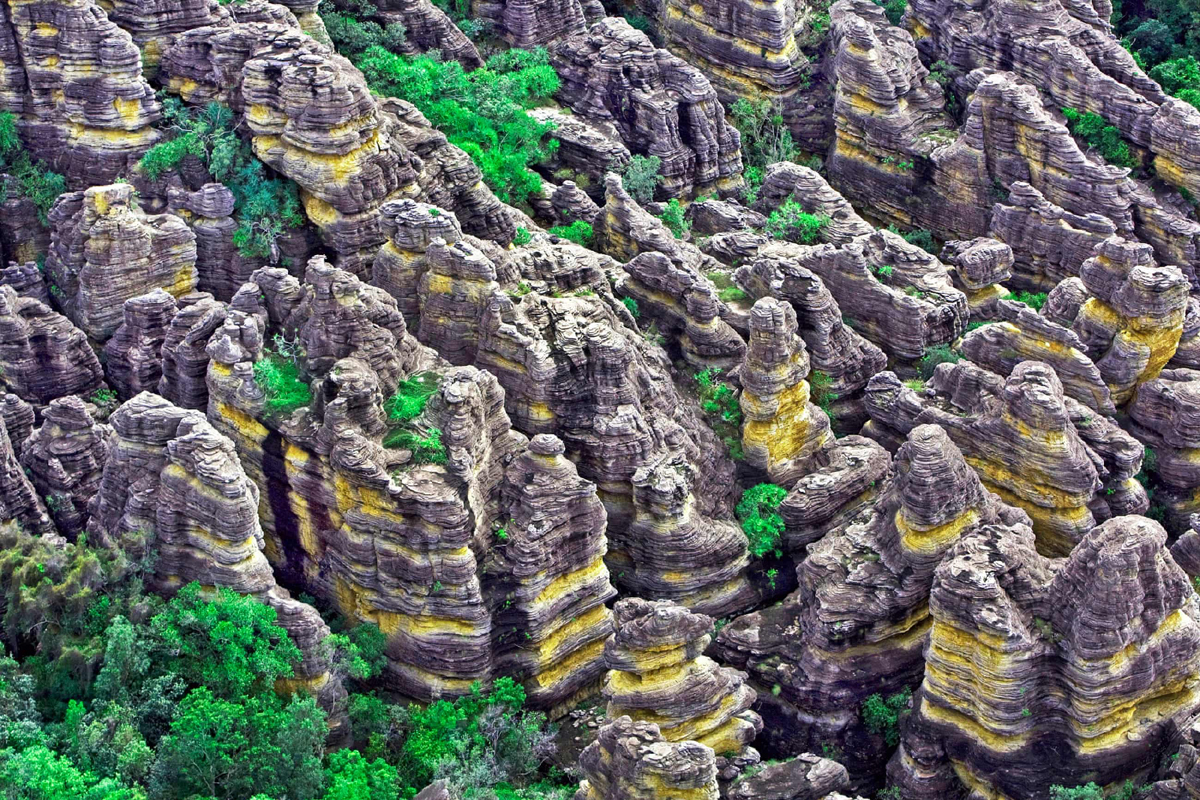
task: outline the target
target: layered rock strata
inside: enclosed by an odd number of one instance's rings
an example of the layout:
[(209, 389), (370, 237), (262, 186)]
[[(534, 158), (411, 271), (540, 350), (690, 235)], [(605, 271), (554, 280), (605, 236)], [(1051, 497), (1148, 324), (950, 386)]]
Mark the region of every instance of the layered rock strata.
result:
[(206, 350), (211, 338), (225, 321), (227, 306), (204, 293), (194, 293), (178, 298), (178, 311), (172, 319), (161, 345), (161, 373), (157, 393), (182, 408), (205, 410), (208, 405), (207, 375), (210, 358)]
[(80, 398), (69, 396), (52, 401), (43, 414), (43, 423), (22, 445), (20, 459), (38, 492), (43, 497), (56, 529), (72, 540), (86, 528), (89, 504), (98, 490), (107, 455), (109, 430), (107, 426), (97, 424)]
[(129, 299), (124, 304), (124, 321), (104, 346), (106, 377), (121, 399), (127, 399), (143, 391), (157, 391), (162, 374), (163, 357), (162, 350), (169, 328), (178, 309), (174, 298), (166, 290), (158, 289), (152, 292)]
[(104, 386), (101, 366), (83, 331), (73, 326), (69, 320), (35, 299), (18, 296), (10, 286), (0, 286), (0, 366), (3, 382), (7, 389), (25, 401), (42, 407), (56, 398), (74, 394), (87, 397)]
[[(932, 623), (922, 687), (913, 712), (903, 730), (901, 748), (889, 766), (889, 777), (902, 798), (928, 797), (931, 791), (950, 797), (982, 792), (998, 797), (1035, 797), (1050, 785), (1111, 784), (1152, 771), (1163, 748), (1200, 703), (1195, 674), (1200, 635), (1191, 583), (1166, 550), (1163, 528), (1146, 518), (1117, 517), (1090, 531), (1067, 559), (1046, 559), (1035, 551), (1033, 533), (1026, 527), (984, 527), (965, 536), (936, 571), (930, 602)], [(1016, 760), (1023, 766), (1017, 770), (1001, 767)]]
[(859, 710), (869, 696), (894, 697), (919, 683), (930, 626), (928, 599), (934, 571), (947, 551), (965, 534), (982, 526), (1024, 519), (1023, 514), (1002, 504), (988, 492), (945, 432), (934, 424), (915, 427), (896, 456), (895, 471), (872, 506), (808, 547), (808, 556), (797, 568), (800, 588), (779, 605), (738, 618), (721, 630), (717, 649), (725, 661), (746, 668), (758, 685), (772, 687), (773, 699), (761, 704), (767, 724), (764, 741), (775, 752), (820, 750), (822, 743), (841, 750), (855, 780), (873, 783), (890, 749), (885, 737), (865, 724)]
[(131, 184), (117, 184), (96, 187), (62, 196), (50, 214), (53, 237), (45, 271), (61, 293), (55, 296), (66, 315), (94, 341), (106, 342), (122, 323), (122, 307), (125, 301), (160, 287), (175, 298), (196, 289), (196, 237), (182, 220), (170, 214), (148, 215), (141, 210)]
[(694, 741), (666, 741), (657, 725), (621, 716), (601, 728), (598, 738), (582, 752), (579, 763), (584, 778), (573, 800), (626, 800), (663, 797), (682, 798), (689, 800), (717, 800), (719, 793), (716, 764), (712, 749)]
[(636, 30), (620, 17), (608, 17), (581, 33), (561, 39), (550, 47), (552, 63), (563, 82), (557, 98), (585, 120), (613, 123), (630, 152), (661, 158), (662, 191), (671, 196), (693, 196), (714, 191), (731, 192), (741, 187), (740, 137), (736, 129), (727, 122), (714, 88), (699, 70), (665, 50), (654, 48), (646, 34)]

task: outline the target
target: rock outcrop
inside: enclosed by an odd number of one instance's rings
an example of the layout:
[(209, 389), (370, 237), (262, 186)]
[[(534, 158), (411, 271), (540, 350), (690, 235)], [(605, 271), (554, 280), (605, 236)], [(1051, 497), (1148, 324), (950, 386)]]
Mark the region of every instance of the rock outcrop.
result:
[(148, 215), (141, 210), (131, 184), (117, 184), (96, 187), (62, 196), (50, 213), (53, 239), (45, 270), (61, 294), (55, 296), (66, 315), (94, 341), (106, 342), (122, 323), (122, 307), (126, 300), (160, 288), (176, 297), (193, 291), (197, 284), (195, 236), (182, 220), (170, 214)]
[(409, 324), (416, 324), (421, 316), (418, 289), (428, 266), (427, 252), (434, 241), (440, 239), (446, 245), (453, 245), (462, 239), (462, 232), (456, 217), (434, 206), (412, 200), (400, 200), (385, 204), (380, 210), (387, 239), (376, 255), (372, 265), (371, 283), (389, 293), (396, 301), (397, 307)]
[[(1007, 797), (1034, 797), (1053, 784), (1072, 786), (1091, 780), (1102, 786), (1153, 770), (1162, 749), (1200, 705), (1196, 676), (1200, 637), (1194, 593), (1189, 580), (1167, 552), (1162, 528), (1147, 518), (1129, 516), (1112, 519), (1089, 532), (1067, 559), (1045, 559), (1034, 550), (1034, 536), (1025, 526), (981, 528), (964, 536), (936, 572), (929, 607), (933, 622), (921, 691), (902, 735), (902, 746), (889, 767), (889, 777), (902, 798), (965, 796), (969, 791)], [(1004, 768), (1018, 758), (1021, 769)], [(1046, 744), (1057, 742), (1052, 755)]]
[(871, 506), (808, 547), (808, 556), (797, 568), (800, 588), (779, 605), (735, 619), (719, 633), (718, 651), (725, 661), (746, 668), (758, 686), (773, 687), (759, 708), (767, 723), (764, 740), (773, 752), (813, 751), (825, 744), (844, 752), (853, 777), (868, 784), (875, 781), (890, 748), (882, 731), (868, 727), (859, 711), (869, 696), (900, 697), (919, 682), (930, 624), (928, 597), (934, 571), (947, 551), (965, 534), (983, 526), (1026, 519), (1021, 513), (1002, 504), (989, 493), (945, 432), (933, 424), (915, 427), (896, 456), (895, 471)]
[(322, 643), (330, 631), (314, 608), (294, 600), (278, 585), (263, 552), (264, 539), (257, 512), (260, 494), (241, 467), (233, 443), (214, 429), (200, 412), (180, 408), (147, 391), (126, 402), (110, 418), (115, 438), (89, 510), (89, 529), (99, 541), (117, 542), (136, 531), (152, 532), (157, 554), (153, 586), (166, 595), (193, 581), (255, 596), (276, 609), (280, 622), (304, 655), (292, 678), (282, 679), (279, 689), (307, 691), (328, 711), (333, 739), (346, 735), (345, 690), (331, 672), (330, 655)]
[(6, 29), (0, 38), (10, 41), (4, 52), (4, 72), (0, 85), (21, 98), (1, 101), (0, 106), (20, 113), (22, 138), (33, 157), (45, 161), (51, 169), (66, 176), (70, 187), (81, 188), (118, 179), (160, 137), (154, 127), (162, 112), (151, 86), (143, 79), (138, 44), (105, 13), (104, 6), (91, 0), (37, 0), (14, 7), (1, 24)]
[(726, 120), (715, 90), (701, 72), (678, 57), (653, 46), (648, 37), (619, 17), (607, 17), (584, 32), (559, 40), (550, 47), (552, 63), (562, 80), (558, 100), (585, 119), (614, 124), (631, 153), (660, 157), (663, 192), (673, 196), (695, 196), (715, 191), (732, 192), (741, 187), (740, 135)]
[(614, 605), (614, 634), (605, 645), (605, 662), (610, 669), (603, 690), (610, 722), (627, 716), (637, 722), (655, 722), (664, 738), (671, 742), (696, 741), (721, 754), (741, 754), (762, 727), (762, 720), (750, 709), (756, 695), (738, 671), (722, 667), (702, 654), (712, 639), (713, 619), (700, 614), (694, 614), (670, 602), (626, 598)]
[(621, 717), (610, 722), (601, 729), (598, 738), (583, 751), (579, 761), (584, 778), (573, 800), (639, 800), (651, 798), (687, 798), (691, 800), (717, 800), (719, 793), (716, 764), (712, 749), (694, 741), (673, 742), (665, 739), (656, 724), (635, 721), (629, 717)]
[(235, 199), (231, 191), (221, 183), (206, 183), (193, 193), (173, 186), (168, 187), (168, 211), (186, 221), (196, 238), (197, 289), (210, 293), (219, 300), (228, 301), (255, 269), (263, 266), (262, 259), (244, 256), (236, 247), (233, 239), (237, 224), (233, 218)]
[(157, 391), (162, 374), (163, 357), (162, 350), (168, 330), (177, 311), (177, 305), (171, 294), (161, 288), (130, 299), (124, 302), (124, 321), (104, 347), (106, 376), (122, 401), (144, 391)]
[(750, 318), (750, 343), (746, 359), (740, 371), (742, 390), (739, 400), (745, 422), (742, 433), (742, 445), (747, 463), (765, 471), (772, 483), (788, 487), (810, 470), (808, 460), (833, 441), (827, 416), (810, 401), (809, 358), (803, 341), (797, 334), (796, 314), (791, 305), (772, 298), (761, 298), (752, 308)]
[(58, 531), (72, 540), (86, 528), (89, 503), (97, 493), (107, 456), (109, 428), (96, 423), (84, 402), (74, 395), (53, 400), (43, 413), (43, 423), (22, 445), (20, 458), (40, 496), (45, 499), (46, 506)]
[[(1200, 372), (1182, 369), (1164, 370), (1158, 377), (1140, 385), (1134, 399), (1128, 406), (1130, 431), (1153, 453), (1144, 462), (1143, 469), (1153, 474), (1158, 483), (1154, 496), (1154, 503), (1165, 515), (1163, 522), (1173, 534), (1189, 530), (1191, 515), (1200, 513), (1200, 500), (1196, 496), (1196, 490), (1200, 488), (1200, 437), (1196, 419), (1200, 388)], [(1191, 573), (1198, 565), (1181, 559), (1181, 565)]]
[(205, 410), (208, 405), (207, 373), (210, 359), (207, 349), (210, 339), (226, 320), (226, 303), (216, 302), (210, 294), (194, 293), (178, 298), (178, 311), (172, 319), (161, 346), (161, 373), (157, 393), (182, 408)]
[(59, 397), (73, 394), (87, 397), (104, 386), (101, 366), (84, 333), (66, 318), (35, 299), (18, 296), (10, 286), (0, 286), (0, 366), (3, 382), (7, 389), (26, 402), (42, 406)]

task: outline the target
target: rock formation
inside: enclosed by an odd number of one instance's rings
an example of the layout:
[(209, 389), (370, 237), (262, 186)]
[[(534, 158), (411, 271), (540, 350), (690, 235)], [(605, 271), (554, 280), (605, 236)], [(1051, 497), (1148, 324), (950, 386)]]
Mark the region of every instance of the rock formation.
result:
[(44, 406), (54, 399), (72, 394), (88, 396), (104, 386), (100, 364), (83, 331), (73, 326), (69, 320), (38, 301), (27, 297), (19, 297), (10, 286), (0, 286), (0, 367), (4, 384), (8, 390), (27, 402)]
[[(964, 536), (936, 572), (929, 606), (932, 622), (923, 684), (888, 775), (902, 798), (928, 797), (931, 791), (953, 798), (971, 791), (1009, 797), (1032, 796), (1050, 784), (1073, 786), (1091, 780), (1103, 786), (1153, 769), (1159, 752), (1200, 702), (1195, 679), (1199, 632), (1191, 583), (1165, 549), (1166, 536), (1158, 524), (1138, 516), (1114, 518), (1090, 531), (1066, 560), (1045, 559), (1034, 550), (1034, 536), (1027, 527), (983, 527)], [(1019, 758), (1020, 770), (998, 767)], [(1044, 745), (1052, 739), (1058, 744), (1053, 753)]]
[(808, 556), (797, 568), (800, 588), (779, 605), (740, 617), (721, 630), (717, 650), (727, 662), (744, 667), (759, 686), (772, 688), (760, 707), (766, 721), (765, 742), (774, 752), (819, 751), (823, 744), (841, 749), (854, 778), (870, 782), (889, 752), (884, 734), (865, 725), (859, 710), (871, 695), (900, 696), (919, 682), (930, 624), (928, 597), (934, 571), (945, 553), (965, 534), (983, 526), (1025, 519), (1021, 513), (998, 502), (986, 489), (945, 432), (935, 425), (915, 427), (896, 456), (895, 471), (873, 505), (808, 547)]
[(162, 364), (157, 393), (182, 408), (205, 410), (208, 405), (207, 373), (210, 359), (207, 350), (208, 343), (215, 332), (224, 324), (227, 304), (214, 301), (210, 294), (194, 293), (178, 298), (178, 311), (172, 319), (161, 345)]
[(431, 205), (410, 200), (401, 200), (385, 204), (380, 210), (387, 239), (376, 255), (372, 267), (371, 283), (387, 291), (395, 300), (399, 310), (410, 324), (419, 322), (420, 308), (417, 292), (428, 265), (427, 252), (434, 240), (441, 239), (445, 245), (452, 245), (462, 239), (462, 231), (455, 216)]
[(694, 798), (698, 800), (716, 800), (719, 796), (716, 765), (712, 749), (694, 741), (673, 742), (663, 737), (657, 725), (646, 722), (636, 722), (629, 717), (620, 717), (603, 727), (597, 740), (588, 746), (580, 757), (580, 767), (584, 778), (574, 800), (638, 800), (662, 797)]
[(233, 235), (237, 226), (232, 216), (236, 202), (231, 191), (221, 183), (206, 183), (198, 191), (190, 192), (172, 186), (168, 186), (168, 210), (188, 223), (196, 239), (197, 289), (211, 293), (219, 300), (228, 301), (254, 270), (263, 265), (260, 259), (245, 256), (234, 246)]
[(106, 460), (108, 427), (96, 424), (84, 402), (74, 395), (52, 401), (43, 414), (44, 423), (22, 445), (20, 458), (40, 496), (45, 499), (46, 506), (58, 531), (72, 539), (85, 530), (89, 503), (97, 492)]
[(554, 42), (550, 49), (552, 62), (562, 81), (558, 100), (584, 119), (612, 123), (631, 152), (661, 158), (662, 189), (671, 196), (704, 194), (713, 191), (732, 192), (741, 186), (740, 136), (726, 120), (715, 91), (700, 71), (665, 50), (656, 49), (645, 35), (618, 17), (607, 17), (584, 32)]
[(175, 299), (166, 290), (159, 289), (130, 299), (124, 302), (124, 321), (104, 347), (106, 373), (109, 382), (116, 390), (120, 398), (127, 399), (143, 391), (157, 391), (162, 373), (162, 348), (170, 325), (177, 311)]
[(50, 213), (53, 239), (45, 270), (59, 293), (54, 296), (69, 318), (92, 339), (102, 343), (114, 334), (122, 321), (123, 302), (159, 287), (175, 297), (191, 292), (197, 285), (195, 236), (183, 221), (172, 215), (147, 215), (140, 209), (130, 184), (116, 184), (63, 195)]

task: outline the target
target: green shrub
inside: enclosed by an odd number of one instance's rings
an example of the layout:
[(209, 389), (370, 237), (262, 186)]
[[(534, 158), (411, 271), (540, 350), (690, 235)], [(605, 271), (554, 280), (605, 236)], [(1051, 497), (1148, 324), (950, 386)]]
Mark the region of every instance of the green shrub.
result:
[[(12, 112), (0, 112), (0, 173), (7, 173), (12, 176), (20, 195), (30, 200), (35, 207), (39, 221), (44, 226), (48, 225), (48, 213), (56, 200), (67, 189), (65, 177), (50, 170), (44, 162), (32, 160), (28, 153), (22, 150), (16, 117)], [(0, 202), (7, 200), (8, 185), (0, 184)]]
[(1139, 167), (1139, 162), (1133, 156), (1128, 144), (1122, 137), (1119, 129), (1107, 123), (1104, 118), (1092, 112), (1083, 112), (1070, 108), (1063, 108), (1062, 112), (1066, 118), (1068, 127), (1072, 133), (1082, 139), (1088, 148), (1099, 153), (1103, 159), (1114, 166), (1132, 168)]
[(890, 24), (894, 26), (899, 26), (904, 13), (907, 7), (907, 0), (874, 0), (876, 4), (884, 8), (886, 16)]
[(394, 394), (385, 401), (384, 408), (389, 420), (395, 423), (409, 422), (417, 418), (423, 411), (429, 399), (437, 390), (440, 384), (440, 377), (435, 372), (421, 372), (401, 381)]
[(312, 401), (311, 386), (303, 380), (299, 369), (294, 361), (271, 351), (264, 350), (263, 357), (253, 364), (255, 383), (262, 389), (265, 395), (265, 407), (268, 412), (287, 416), (297, 409), (307, 407)]
[(1101, 787), (1093, 782), (1087, 784), (1069, 788), (1058, 785), (1050, 786), (1050, 800), (1104, 800), (1104, 794)]
[(1041, 310), (1047, 299), (1047, 293), (1016, 292), (1011, 295), (1010, 299), (1024, 304), (1037, 311)]
[(730, 119), (741, 134), (741, 149), (747, 182), (751, 182), (751, 168), (757, 169), (757, 183), (761, 183), (763, 170), (775, 162), (796, 160), (798, 153), (791, 134), (784, 123), (782, 105), (778, 102), (740, 98), (730, 106)]
[(773, 484), (763, 483), (746, 490), (735, 508), (735, 512), (747, 537), (749, 553), (757, 559), (772, 553), (776, 558), (782, 557), (782, 535), (784, 528), (783, 518), (778, 512), (778, 507), (787, 494), (787, 489)]
[(634, 318), (636, 319), (640, 317), (640, 310), (637, 301), (631, 297), (622, 298), (622, 303)]
[(920, 248), (933, 255), (937, 255), (938, 250), (934, 239), (931, 232), (925, 229), (914, 229), (903, 233), (894, 225), (889, 225), (888, 230), (898, 234), (907, 242)]
[(774, 238), (807, 245), (816, 243), (829, 222), (829, 217), (805, 213), (802, 206), (793, 200), (789, 200), (770, 214), (765, 229), (768, 234)]
[(527, 244), (531, 241), (532, 236), (529, 230), (524, 227), (517, 227), (513, 240), (513, 244), (520, 246)]
[(741, 442), (741, 426), (743, 420), (737, 392), (731, 385), (718, 379), (722, 370), (718, 368), (708, 368), (694, 375), (701, 401), (701, 406), (711, 427), (726, 446), (734, 459), (738, 460), (742, 457)]
[(891, 747), (899, 743), (899, 730), (898, 725), (900, 713), (905, 710), (912, 695), (911, 690), (907, 688), (885, 698), (877, 693), (870, 696), (863, 702), (860, 711), (860, 718), (870, 732), (883, 735), (886, 743)]
[(548, 137), (554, 125), (535, 121), (526, 110), (545, 101), (559, 89), (559, 80), (542, 47), (519, 56), (509, 51), (492, 57), (485, 67), (466, 73), (457, 61), (439, 61), (427, 56), (401, 56), (374, 45), (352, 59), (374, 92), (407, 100), (415, 105), (431, 123), (468, 154), (481, 169), (485, 181), (503, 202), (518, 203), (541, 189), (541, 178), (529, 167), (549, 158), (558, 146), (557, 140)]
[(423, 434), (405, 429), (395, 430), (386, 435), (382, 443), (385, 448), (408, 450), (412, 452), (412, 459), (414, 464), (443, 464), (447, 462), (448, 456), (446, 449), (441, 440), (442, 432), (436, 428), (428, 428)]
[(661, 167), (661, 159), (656, 156), (633, 155), (623, 174), (623, 184), (625, 189), (635, 201), (643, 204), (653, 200), (655, 191), (662, 181), (662, 177), (659, 171)]
[(547, 232), (551, 235), (566, 239), (582, 246), (588, 246), (592, 241), (594, 234), (592, 225), (583, 221), (578, 220), (567, 226), (559, 226), (553, 227)]
[(678, 240), (684, 238), (692, 225), (685, 219), (683, 206), (677, 198), (671, 198), (659, 218)]
[(945, 363), (956, 363), (962, 360), (962, 356), (945, 343), (927, 349), (924, 356), (918, 362), (919, 370), (923, 379), (928, 380), (932, 377), (938, 365)]
[(727, 303), (738, 302), (746, 300), (748, 296), (743, 290), (735, 286), (731, 286), (719, 290), (718, 295), (719, 299)]

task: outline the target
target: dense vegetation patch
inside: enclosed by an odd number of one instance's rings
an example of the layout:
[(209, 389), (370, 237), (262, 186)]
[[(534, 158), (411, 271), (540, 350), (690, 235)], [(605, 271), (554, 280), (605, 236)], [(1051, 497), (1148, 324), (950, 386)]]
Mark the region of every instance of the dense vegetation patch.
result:
[(869, 731), (883, 735), (888, 746), (896, 746), (899, 742), (899, 718), (901, 713), (906, 710), (912, 695), (911, 690), (907, 688), (884, 698), (881, 694), (876, 693), (864, 700), (860, 709), (860, 717)]
[(581, 220), (577, 220), (566, 226), (556, 226), (549, 229), (548, 233), (553, 236), (557, 236), (582, 246), (588, 246), (592, 242), (594, 235), (593, 225)]
[(401, 98), (414, 104), (436, 128), (445, 133), (449, 141), (464, 150), (481, 169), (485, 181), (503, 202), (520, 203), (541, 189), (541, 178), (530, 167), (548, 158), (559, 145), (550, 135), (554, 125), (536, 121), (526, 111), (544, 102), (559, 89), (559, 80), (543, 47), (532, 51), (510, 50), (491, 57), (483, 67), (467, 73), (458, 62), (436, 60), (429, 56), (397, 56), (380, 45), (372, 45), (359, 54), (347, 53), (366, 77), (370, 89), (378, 94)]
[(701, 401), (701, 407), (711, 427), (728, 449), (732, 458), (739, 461), (743, 456), (741, 445), (741, 427), (743, 419), (737, 391), (732, 385), (718, 379), (722, 371), (718, 368), (709, 368), (697, 373), (694, 378)]
[(829, 218), (822, 215), (816, 215), (805, 212), (800, 204), (793, 200), (788, 200), (769, 215), (765, 231), (774, 238), (807, 245), (817, 243), (822, 233), (829, 224)]
[(287, 415), (300, 408), (306, 407), (312, 402), (312, 392), (310, 384), (304, 380), (295, 360), (279, 353), (264, 349), (263, 355), (253, 366), (255, 382), (265, 394), (265, 407), (268, 412)]
[(656, 190), (663, 180), (660, 173), (661, 159), (656, 156), (650, 156), (634, 155), (623, 172), (623, 186), (633, 199), (640, 203), (646, 203), (652, 201)]
[(1062, 108), (1062, 113), (1066, 118), (1068, 127), (1072, 134), (1082, 139), (1089, 149), (1095, 151), (1108, 163), (1120, 167), (1135, 168), (1139, 166), (1139, 162), (1132, 154), (1129, 145), (1122, 137), (1119, 129), (1109, 123), (1101, 116), (1092, 112), (1083, 112), (1070, 108)]
[(235, 197), (234, 217), (238, 224), (233, 239), (238, 251), (246, 257), (270, 259), (273, 264), (281, 262), (276, 241), (286, 230), (301, 227), (305, 221), (296, 184), (267, 168), (254, 154), (250, 143), (237, 134), (233, 110), (217, 102), (212, 102), (199, 109), (186, 107), (178, 97), (164, 97), (162, 101), (167, 138), (147, 151), (138, 164), (152, 180), (156, 180), (191, 156), (199, 160), (215, 180), (226, 185)]
[(34, 204), (40, 223), (47, 226), (47, 215), (58, 196), (67, 190), (65, 177), (50, 170), (44, 162), (33, 160), (23, 148), (18, 134), (16, 117), (12, 112), (0, 112), (0, 172), (11, 175), (12, 181), (0, 181), (0, 202), (7, 201), (9, 193), (15, 191), (19, 196), (27, 198)]
[(746, 490), (735, 508), (735, 512), (747, 537), (750, 554), (757, 559), (771, 554), (777, 558), (782, 557), (782, 535), (784, 528), (783, 518), (778, 512), (778, 507), (787, 494), (787, 490), (774, 484), (763, 483)]

